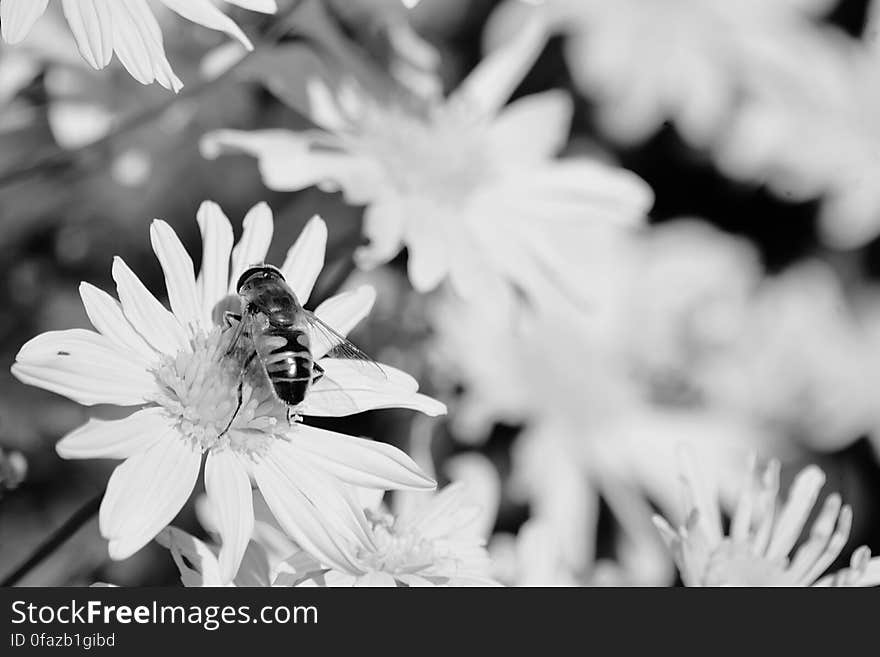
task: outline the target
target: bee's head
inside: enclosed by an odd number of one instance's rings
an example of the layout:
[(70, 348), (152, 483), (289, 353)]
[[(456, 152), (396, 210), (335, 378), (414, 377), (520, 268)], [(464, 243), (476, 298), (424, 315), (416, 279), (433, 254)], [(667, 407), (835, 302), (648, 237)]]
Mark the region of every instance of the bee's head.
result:
[(252, 266), (245, 270), (239, 278), (237, 282), (236, 289), (242, 295), (246, 288), (255, 282), (269, 280), (284, 280), (283, 274), (277, 267), (267, 264), (261, 264)]

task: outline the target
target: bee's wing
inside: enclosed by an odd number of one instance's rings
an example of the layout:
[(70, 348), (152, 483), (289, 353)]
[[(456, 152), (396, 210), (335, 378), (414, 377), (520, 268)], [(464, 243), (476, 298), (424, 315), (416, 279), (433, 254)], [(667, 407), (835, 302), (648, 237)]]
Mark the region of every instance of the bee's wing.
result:
[(233, 328), (234, 333), (231, 337), (226, 354), (234, 357), (242, 366), (244, 371), (255, 374), (264, 379), (266, 384), (271, 384), (265, 366), (265, 349), (271, 349), (274, 345), (263, 345), (262, 351), (253, 340), (258, 328), (257, 316), (251, 312), (243, 312), (240, 320)]
[(307, 322), (311, 330), (312, 344), (312, 352), (316, 359), (325, 358), (343, 359), (353, 361), (363, 368), (363, 373), (369, 377), (375, 377), (381, 382), (387, 382), (389, 376), (376, 361), (352, 343), (346, 338), (310, 311), (304, 311)]

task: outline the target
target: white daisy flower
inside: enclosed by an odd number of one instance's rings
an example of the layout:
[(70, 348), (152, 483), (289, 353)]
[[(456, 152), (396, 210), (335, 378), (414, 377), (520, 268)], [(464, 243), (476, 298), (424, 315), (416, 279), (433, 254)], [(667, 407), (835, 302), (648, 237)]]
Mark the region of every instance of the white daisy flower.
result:
[(227, 587), (231, 586), (254, 587), (267, 587), (273, 584), (266, 554), (262, 547), (252, 540), (248, 543), (242, 562), (234, 579), (230, 581), (224, 578), (217, 550), (199, 539), (176, 527), (170, 526), (162, 530), (156, 537), (156, 541), (171, 552), (172, 557), (180, 572), (182, 584), (187, 588), (202, 587)]
[[(369, 522), (371, 541), (358, 544), (355, 566), (342, 569), (324, 564), (277, 530), (260, 495), (255, 495), (254, 504), (259, 524), (249, 544), (240, 570), (234, 581), (234, 585), (347, 587), (357, 586), (493, 586), (498, 584), (491, 576), (491, 565), (479, 525), (480, 507), (473, 504), (464, 484), (454, 482), (439, 493), (427, 496), (423, 503), (400, 510), (393, 514), (381, 504), (381, 492), (366, 512)], [(169, 549), (180, 571), (182, 583), (188, 587), (207, 587), (228, 585), (221, 575), (218, 550), (174, 527), (168, 527), (157, 536), (158, 542)], [(214, 507), (210, 505), (204, 522), (213, 532), (217, 518)], [(370, 496), (356, 490), (363, 502)]]
[[(791, 52), (809, 51), (820, 38), (814, 20), (835, 5), (835, 0), (620, 0), (544, 0), (542, 9), (550, 14), (553, 30), (566, 35), (565, 52), (574, 81), (596, 106), (597, 119), (605, 131), (623, 142), (636, 142), (649, 136), (671, 118), (684, 137), (696, 145), (705, 146), (720, 131), (741, 98), (743, 80), (762, 68), (773, 67), (780, 61), (792, 61)], [(533, 9), (519, 0), (511, 0), (501, 5), (496, 21), (507, 20)]]
[[(62, 9), (76, 41), (82, 57), (95, 69), (102, 69), (109, 64), (114, 53), (132, 76), (143, 84), (157, 83), (176, 92), (184, 86), (173, 71), (165, 53), (160, 26), (147, 0), (61, 0)], [(239, 41), (248, 51), (254, 47), (236, 23), (219, 9), (212, 0), (159, 0), (163, 5), (186, 19), (210, 29), (223, 31)], [(7, 43), (16, 44), (25, 39), (35, 23), (46, 11), (50, 0), (0, 0), (0, 32)], [(226, 0), (231, 4), (262, 13), (275, 13), (277, 9), (275, 0)]]
[(533, 21), (485, 59), (448, 98), (428, 101), (421, 107), (379, 103), (350, 85), (335, 94), (315, 80), (311, 85), (311, 117), (320, 129), (298, 132), (279, 130), (249, 132), (226, 130), (209, 133), (201, 142), (204, 155), (215, 158), (227, 148), (257, 156), (265, 184), (273, 190), (292, 191), (315, 185), (329, 191), (342, 190), (348, 203), (367, 206), (363, 228), (371, 243), (357, 252), (358, 264), (366, 269), (391, 260), (406, 245), (410, 280), (417, 291), (430, 291), (448, 276), (459, 294), (491, 296), (505, 279), (536, 295), (559, 295), (559, 290), (576, 291), (583, 279), (574, 270), (581, 257), (560, 257), (561, 248), (573, 240), (588, 240), (581, 231), (596, 224), (639, 223), (652, 203), (652, 190), (635, 174), (583, 158), (555, 159), (567, 140), (574, 105), (566, 93), (556, 90), (528, 96), (504, 106), (545, 45), (546, 31), (542, 20)]
[(849, 567), (832, 574), (822, 576), (838, 556), (849, 538), (852, 516), (850, 507), (842, 504), (839, 494), (828, 495), (811, 528), (807, 539), (795, 550), (795, 546), (803, 531), (825, 481), (824, 473), (816, 466), (805, 467), (794, 480), (784, 505), (777, 509), (780, 463), (774, 459), (760, 472), (753, 459), (736, 505), (728, 535), (723, 532), (716, 490), (698, 476), (696, 463), (685, 453), (682, 459), (681, 485), (685, 501), (685, 524), (675, 531), (661, 516), (655, 516), (654, 521), (676, 562), (685, 586), (880, 586), (880, 558), (872, 558), (868, 546), (859, 547), (853, 554)]
[[(245, 218), (242, 237), (233, 250), (233, 228), (216, 203), (204, 203), (197, 216), (203, 239), (202, 270), (196, 278), (190, 257), (170, 225), (157, 219), (151, 226), (151, 243), (164, 271), (171, 312), (155, 298), (120, 258), (113, 260), (113, 275), (120, 301), (85, 282), (79, 287), (86, 311), (97, 332), (81, 329), (48, 332), (31, 340), (20, 349), (12, 371), (19, 380), (66, 396), (84, 405), (107, 404), (141, 407), (125, 419), (111, 421), (93, 420), (61, 439), (56, 449), (63, 458), (124, 458), (111, 476), (100, 512), (100, 528), (113, 558), (122, 560), (140, 549), (174, 518), (192, 492), (204, 459), (206, 492), (219, 512), (218, 523), (224, 546), (220, 560), (225, 581), (233, 577), (253, 530), (252, 477), (281, 526), (305, 549), (333, 566), (352, 568), (356, 557), (345, 546), (367, 536), (368, 523), (343, 484), (384, 489), (404, 488), (429, 489), (435, 485), (406, 454), (388, 445), (310, 427), (299, 421), (301, 415), (336, 416), (378, 408), (406, 407), (434, 415), (445, 413), (445, 406), (418, 393), (415, 379), (383, 364), (387, 378), (373, 376), (355, 362), (327, 357), (332, 344), (313, 335), (313, 355), (325, 372), (296, 410), (295, 422), (288, 422), (288, 407), (279, 401), (264, 376), (243, 377), (241, 361), (225, 355), (232, 334), (212, 323), (212, 311), (234, 291), (235, 282), (247, 267), (264, 259), (273, 233), (272, 212), (264, 203), (253, 208)], [(327, 234), (323, 220), (311, 219), (280, 269), (299, 300), (306, 303), (323, 265)], [(376, 293), (365, 287), (328, 298), (314, 313), (344, 335), (370, 311)]]
[[(695, 444), (705, 465), (726, 482), (736, 480), (738, 456), (770, 439), (767, 431), (749, 419), (712, 407), (678, 406), (653, 399), (643, 381), (633, 375), (632, 354), (632, 316), (598, 304), (589, 322), (511, 308), (509, 304), (470, 303), (448, 296), (433, 297), (431, 317), (435, 336), (435, 358), (465, 389), (454, 398), (454, 431), (477, 443), (496, 422), (522, 426), (511, 452), (511, 475), (507, 491), (529, 505), (531, 515), (549, 530), (569, 572), (584, 573), (593, 569), (601, 499), (607, 504), (633, 557), (627, 568), (643, 584), (665, 583), (673, 575), (672, 565), (651, 526), (651, 503), (662, 509), (675, 509), (676, 447), (683, 439)], [(609, 286), (609, 291), (618, 290), (618, 299), (631, 300), (631, 286)], [(492, 367), (485, 367), (486, 353), (492, 353)]]
[(498, 584), (491, 576), (491, 564), (483, 537), (478, 530), (481, 508), (471, 502), (464, 483), (454, 483), (427, 498), (424, 503), (404, 508), (397, 513), (392, 513), (380, 504), (366, 511), (369, 521), (372, 546), (360, 546), (354, 568), (330, 567), (300, 553), (294, 554), (282, 567), (276, 581), (277, 585), (343, 587), (354, 586), (382, 587), (407, 586), (493, 586)]

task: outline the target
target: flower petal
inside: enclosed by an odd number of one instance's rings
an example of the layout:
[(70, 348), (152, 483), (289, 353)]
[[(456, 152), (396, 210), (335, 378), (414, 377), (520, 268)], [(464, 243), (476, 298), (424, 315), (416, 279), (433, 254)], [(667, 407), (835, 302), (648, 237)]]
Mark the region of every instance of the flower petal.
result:
[(4, 0), (0, 5), (0, 28), (2, 28), (2, 36), (5, 41), (11, 44), (19, 43), (27, 36), (34, 24), (45, 12), (48, 5), (48, 0)]
[(243, 221), (243, 235), (232, 252), (232, 269), (228, 291), (235, 294), (237, 290), (235, 286), (238, 279), (249, 266), (263, 264), (271, 242), (274, 228), (272, 211), (266, 203), (259, 203), (248, 212)]
[(280, 442), (273, 446), (272, 458), (284, 473), (297, 485), (300, 490), (325, 516), (325, 522), (337, 537), (341, 538), (350, 544), (353, 540), (362, 546), (373, 547), (367, 521), (353, 489), (341, 484), (321, 468), (312, 467), (302, 460), (302, 453), (293, 442)]
[(164, 354), (172, 355), (188, 347), (188, 340), (185, 332), (175, 316), (164, 307), (149, 291), (134, 273), (128, 267), (121, 258), (116, 257), (113, 262), (112, 274), (117, 286), (117, 291), (125, 316), (152, 346)]
[(794, 481), (789, 491), (788, 498), (775, 524), (772, 536), (766, 554), (766, 558), (787, 557), (801, 533), (825, 481), (825, 476), (821, 469), (815, 466), (805, 468), (800, 472)]
[(326, 565), (331, 565), (347, 572), (356, 573), (360, 572), (354, 561), (354, 546), (345, 545), (337, 534), (326, 526), (326, 519), (321, 511), (300, 489), (272, 458), (264, 458), (254, 464), (252, 471), (257, 485), (274, 517), (289, 536), (298, 544)]
[(96, 419), (92, 419), (81, 427), (67, 434), (56, 444), (56, 451), (62, 458), (71, 459), (100, 458), (125, 459), (147, 449), (171, 429), (172, 424), (164, 410), (157, 407), (152, 407), (137, 411), (124, 419), (107, 421)]
[(492, 195), (503, 200), (500, 206), (496, 201), (496, 206), (512, 216), (533, 221), (536, 216), (555, 223), (572, 222), (578, 225), (606, 222), (612, 225), (635, 226), (643, 224), (654, 200), (654, 193), (646, 182), (630, 171), (582, 158), (569, 158), (548, 162), (539, 167), (530, 167), (516, 173), (509, 171), (504, 180), (504, 193), (492, 189)]
[(226, 15), (209, 0), (161, 0), (167, 7), (188, 20), (213, 30), (223, 31), (239, 41), (249, 50), (253, 50), (253, 44), (233, 20)]
[(324, 358), (319, 362), (325, 373), (310, 389), (300, 408), (302, 415), (340, 417), (376, 409), (391, 408), (404, 408), (422, 412), (432, 417), (445, 414), (447, 409), (443, 403), (418, 393), (413, 379), (404, 373), (389, 366), (373, 364), (365, 361)]
[(65, 16), (77, 43), (80, 52), (83, 58), (95, 69), (101, 69), (107, 66), (112, 58), (114, 46), (114, 24), (111, 6), (107, 4), (107, 0), (63, 0), (62, 7)]
[(502, 46), (486, 56), (450, 96), (449, 102), (459, 104), (481, 116), (487, 117), (496, 114), (520, 84), (543, 50), (549, 35), (544, 15), (536, 11), (534, 17), (530, 20)]
[(227, 295), (229, 284), (230, 256), (234, 241), (231, 223), (218, 204), (206, 200), (200, 207), (196, 216), (202, 237), (203, 247), (201, 270), (197, 281), (197, 285), (202, 301), (202, 310), (204, 321), (211, 323), (214, 306)]
[(323, 189), (342, 189), (347, 203), (359, 205), (366, 205), (382, 187), (383, 173), (374, 160), (340, 150), (312, 149), (312, 143), (318, 139), (323, 142), (333, 142), (335, 138), (325, 133), (314, 133), (302, 134), (284, 130), (243, 131), (221, 130), (206, 134), (200, 142), (200, 150), (204, 158), (215, 159), (225, 151), (242, 152), (257, 158), (259, 169), (265, 185), (270, 189), (278, 191), (297, 191), (320, 184)]
[(155, 391), (155, 380), (152, 375), (122, 352), (116, 349), (108, 339), (94, 332), (82, 329), (72, 329), (44, 333), (32, 339), (23, 346), (17, 355), (11, 372), (21, 381), (63, 395), (83, 405), (112, 404), (124, 406), (144, 404)]
[(263, 546), (251, 540), (247, 546), (237, 574), (234, 581), (235, 585), (241, 587), (267, 587), (272, 586), (270, 566), (267, 553)]
[(805, 577), (826, 548), (835, 528), (842, 506), (841, 496), (835, 493), (827, 497), (810, 530), (808, 539), (795, 551), (789, 567), (789, 572), (796, 582), (803, 583)]
[(680, 468), (683, 487), (692, 504), (691, 508), (696, 510), (702, 528), (711, 544), (716, 546), (722, 539), (722, 530), (720, 510), (716, 491), (711, 483), (705, 480), (697, 466), (696, 458), (689, 446), (683, 443), (679, 450)]
[(489, 137), (498, 160), (503, 166), (512, 163), (520, 165), (525, 162), (540, 163), (551, 158), (563, 149), (568, 139), (574, 107), (572, 99), (568, 93), (558, 90), (553, 90), (541, 93), (529, 95), (515, 101), (504, 108), (489, 128)]
[(435, 585), (427, 579), (418, 575), (405, 573), (397, 576), (398, 580), (410, 587), (434, 587)]
[(408, 249), (407, 271), (411, 283), (416, 292), (425, 293), (435, 289), (448, 273), (452, 261), (456, 256), (449, 247), (446, 224), (441, 217), (433, 217), (427, 214), (412, 218), (406, 222), (404, 239)]
[(343, 112), (340, 107), (335, 94), (323, 79), (315, 77), (309, 77), (306, 82), (306, 90), (309, 107), (309, 117), (313, 123), (330, 132), (338, 133), (344, 131), (350, 127), (349, 120)]
[(156, 535), (155, 541), (170, 551), (181, 575), (181, 581), (185, 587), (203, 587), (222, 586), (217, 558), (211, 549), (203, 542), (184, 531), (172, 526), (168, 526)]
[(307, 303), (315, 283), (324, 265), (328, 233), (326, 223), (317, 215), (311, 218), (294, 244), (289, 250), (281, 270), (287, 282), (293, 290), (301, 304)]
[(155, 362), (159, 355), (157, 351), (151, 347), (135, 329), (125, 316), (119, 302), (107, 293), (90, 284), (82, 282), (79, 289), (80, 294), (86, 313), (95, 329), (105, 337), (141, 363), (147, 365)]
[(129, 557), (151, 540), (174, 518), (186, 502), (194, 487), (201, 465), (201, 455), (177, 433), (176, 429), (169, 429), (148, 449), (131, 457), (116, 468), (110, 478), (99, 513), (99, 527), (102, 535), (109, 540), (109, 552), (112, 559), (120, 560)]
[(142, 0), (101, 0), (111, 10), (114, 36), (114, 50), (120, 61), (129, 73), (142, 84), (157, 82), (165, 88), (177, 92), (184, 86), (173, 72), (165, 54), (161, 30), (149, 6)]
[[(376, 299), (376, 290), (370, 286), (362, 286), (354, 290), (348, 291), (329, 298), (315, 309), (315, 315), (341, 335), (345, 336), (361, 321), (368, 315)], [(311, 339), (313, 357), (317, 360), (323, 358), (335, 344), (330, 342), (327, 336), (313, 332)]]
[(193, 262), (174, 230), (164, 221), (154, 220), (150, 229), (150, 235), (152, 247), (163, 269), (169, 301), (173, 312), (183, 327), (188, 328), (191, 332), (204, 327), (202, 320), (202, 306), (196, 285)]
[(837, 558), (848, 540), (852, 525), (852, 509), (845, 504), (841, 509), (840, 514), (837, 518), (836, 526), (834, 530), (823, 549), (814, 562), (801, 577), (798, 584), (802, 586), (808, 586), (815, 582), (830, 566)]
[(755, 492), (755, 479), (757, 475), (757, 454), (753, 451), (749, 454), (743, 487), (737, 499), (736, 507), (731, 521), (730, 536), (733, 541), (743, 543), (747, 542), (749, 531), (751, 526)]
[(368, 270), (392, 260), (402, 248), (407, 216), (404, 206), (396, 196), (377, 199), (364, 210), (363, 227), (363, 234), (369, 238), (369, 244), (357, 248), (354, 257), (359, 268)]
[(217, 528), (222, 540), (222, 545), (219, 557), (221, 579), (225, 582), (230, 582), (235, 578), (252, 534), (254, 525), (254, 516), (251, 484), (245, 467), (234, 453), (228, 450), (208, 453), (205, 469), (205, 481), (208, 498), (215, 512)]
[(396, 582), (393, 576), (387, 573), (379, 571), (371, 571), (355, 579), (354, 587), (369, 587), (373, 588), (380, 587), (396, 587)]
[(317, 465), (341, 481), (355, 486), (388, 490), (401, 489), (430, 490), (436, 487), (436, 482), (425, 474), (413, 460), (402, 451), (388, 444), (350, 436), (300, 424), (292, 434), (292, 443), (306, 456)]
[(225, 0), (231, 4), (236, 5), (249, 10), (269, 14), (273, 14), (277, 12), (277, 5), (275, 0)]

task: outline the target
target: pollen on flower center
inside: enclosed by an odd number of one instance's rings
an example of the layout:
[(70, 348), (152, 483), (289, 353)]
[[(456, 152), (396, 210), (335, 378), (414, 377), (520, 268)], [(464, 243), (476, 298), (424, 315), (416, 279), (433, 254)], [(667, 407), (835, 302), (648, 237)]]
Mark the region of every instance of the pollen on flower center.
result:
[(706, 566), (702, 584), (706, 586), (732, 586), (736, 587), (753, 586), (792, 586), (786, 573), (787, 561), (784, 557), (772, 559), (754, 554), (748, 545), (725, 539), (712, 553)]
[(228, 334), (216, 328), (208, 333), (200, 333), (191, 339), (191, 350), (183, 350), (172, 356), (166, 356), (154, 371), (160, 392), (154, 401), (165, 409), (174, 420), (181, 435), (202, 451), (227, 447), (246, 455), (264, 451), (271, 439), (281, 436), (288, 428), (286, 407), (275, 399), (268, 387), (253, 375), (253, 367), (243, 376), (241, 353), (226, 354), (229, 344)]
[(413, 530), (405, 530), (401, 531), (390, 514), (379, 512), (367, 511), (367, 515), (372, 527), (372, 534), (376, 547), (374, 551), (360, 555), (364, 563), (375, 570), (391, 574), (399, 574), (414, 573), (431, 565), (434, 561), (434, 547), (432, 543)]

